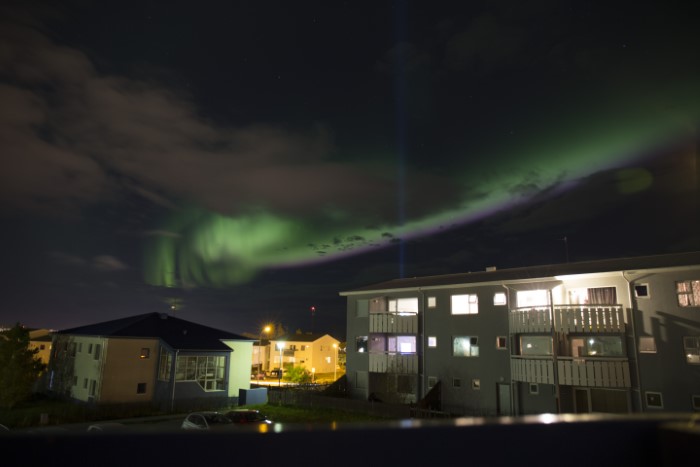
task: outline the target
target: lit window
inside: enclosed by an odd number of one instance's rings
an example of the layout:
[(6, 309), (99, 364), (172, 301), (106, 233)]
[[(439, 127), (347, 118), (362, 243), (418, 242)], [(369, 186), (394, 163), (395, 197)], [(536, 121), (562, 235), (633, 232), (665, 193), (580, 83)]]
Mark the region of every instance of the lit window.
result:
[(453, 315), (470, 314), (478, 314), (478, 298), (476, 294), (465, 294), (461, 295), (451, 295), (451, 312)]
[(147, 383), (138, 383), (137, 386), (137, 394), (145, 394), (146, 392)]
[(687, 363), (696, 364), (700, 364), (700, 337), (691, 336), (689, 337), (684, 337), (683, 339), (685, 355), (686, 355)]
[(150, 348), (142, 348), (140, 354), (140, 358), (142, 359), (146, 359), (150, 357)]
[(436, 306), (436, 298), (435, 296), (431, 296), (427, 298), (427, 304), (428, 308), (435, 308)]
[(472, 382), (472, 389), (477, 390), (481, 389), (480, 388), (480, 379), (473, 379)]
[(499, 292), (494, 294), (494, 299), (493, 303), (495, 306), (499, 306), (506, 305), (507, 303), (506, 294), (502, 292)]
[(684, 307), (693, 307), (700, 306), (700, 280), (690, 280), (688, 281), (681, 281), (676, 283), (676, 288), (679, 306)]
[(358, 336), (356, 339), (356, 351), (360, 353), (362, 353), (367, 352), (368, 348), (368, 336)]
[(178, 356), (176, 362), (176, 381), (195, 381), (206, 391), (225, 390), (225, 366), (226, 358), (223, 356)]
[(656, 353), (657, 351), (654, 337), (648, 336), (643, 336), (639, 338), (639, 353)]
[(437, 340), (436, 336), (429, 336), (428, 339), (428, 347), (436, 347), (437, 345)]
[(453, 355), (459, 357), (478, 357), (479, 353), (478, 341), (478, 337), (472, 336), (460, 336), (454, 337), (453, 344)]
[(585, 337), (576, 337), (571, 339), (571, 353), (573, 357), (585, 357), (589, 356), (596, 357), (620, 357), (625, 355), (621, 336), (599, 336), (593, 335)]
[(400, 314), (404, 313), (409, 314), (414, 314), (418, 312), (418, 297), (412, 298), (403, 298), (393, 299), (389, 300), (388, 305), (388, 311)]
[(507, 337), (505, 336), (497, 336), (496, 339), (496, 348), (499, 349), (507, 349)]
[(525, 291), (517, 291), (517, 308), (529, 307), (546, 306), (549, 304), (549, 290), (529, 290)]
[(520, 354), (523, 355), (542, 355), (540, 356), (552, 355), (552, 338), (549, 336), (520, 336)]

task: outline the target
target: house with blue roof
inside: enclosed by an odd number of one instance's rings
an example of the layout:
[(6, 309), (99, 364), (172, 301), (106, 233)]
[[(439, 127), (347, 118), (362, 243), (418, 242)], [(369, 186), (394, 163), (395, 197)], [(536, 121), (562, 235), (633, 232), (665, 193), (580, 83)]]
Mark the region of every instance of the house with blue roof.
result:
[(49, 390), (81, 401), (98, 404), (149, 404), (164, 410), (184, 410), (201, 406), (229, 405), (235, 403), (241, 390), (250, 389), (250, 367), (253, 339), (188, 321), (162, 313), (150, 313), (57, 331), (54, 335), (49, 371)]

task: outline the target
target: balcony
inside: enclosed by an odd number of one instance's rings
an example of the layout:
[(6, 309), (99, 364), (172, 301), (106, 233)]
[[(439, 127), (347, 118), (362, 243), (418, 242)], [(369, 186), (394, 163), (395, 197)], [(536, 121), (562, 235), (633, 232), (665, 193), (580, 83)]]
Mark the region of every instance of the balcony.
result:
[[(582, 358), (560, 357), (557, 360), (558, 384), (563, 385), (591, 387), (620, 388), (631, 388), (629, 362), (624, 358)], [(521, 381), (531, 383), (556, 384), (553, 359), (548, 357), (527, 358), (511, 356), (511, 378), (515, 381)]]
[(369, 332), (374, 333), (414, 334), (418, 334), (418, 320), (417, 313), (370, 313), (369, 318)]
[(418, 358), (417, 354), (403, 354), (390, 352), (388, 353), (369, 353), (369, 371), (377, 373), (415, 374), (418, 374)]
[(511, 333), (551, 332), (554, 327), (555, 332), (566, 333), (625, 333), (624, 315), (622, 305), (554, 305), (553, 307), (545, 306), (521, 308), (511, 310), (509, 317)]

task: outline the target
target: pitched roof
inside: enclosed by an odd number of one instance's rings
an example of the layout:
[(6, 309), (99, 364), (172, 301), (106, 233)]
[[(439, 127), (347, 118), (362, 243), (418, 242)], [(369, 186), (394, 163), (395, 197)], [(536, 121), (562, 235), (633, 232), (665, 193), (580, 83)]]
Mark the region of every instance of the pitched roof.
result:
[(700, 252), (680, 253), (623, 258), (535, 266), (498, 270), (492, 270), (442, 275), (396, 279), (361, 287), (340, 293), (340, 295), (347, 295), (363, 292), (445, 286), (460, 284), (503, 282), (533, 279), (544, 279), (562, 275), (594, 273), (677, 267), (696, 265), (700, 265)]
[(120, 337), (159, 338), (175, 349), (188, 350), (231, 351), (221, 340), (237, 340), (250, 341), (251, 339), (232, 333), (191, 322), (162, 313), (149, 313), (69, 329), (59, 330), (57, 334), (83, 335), (87, 336)]
[[(280, 336), (275, 339), (269, 339), (275, 341), (303, 342), (313, 342), (329, 334), (311, 333), (297, 333), (293, 334), (289, 334), (282, 336)], [(331, 338), (333, 337), (329, 335)]]

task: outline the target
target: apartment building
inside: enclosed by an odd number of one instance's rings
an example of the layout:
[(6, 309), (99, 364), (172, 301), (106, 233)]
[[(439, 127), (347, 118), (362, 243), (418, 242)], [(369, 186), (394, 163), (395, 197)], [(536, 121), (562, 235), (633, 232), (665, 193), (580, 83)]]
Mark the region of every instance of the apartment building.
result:
[(475, 272), (393, 280), (339, 293), (347, 299), (347, 387), (352, 397), (428, 407), (458, 415), (498, 416), (549, 413), (700, 411), (700, 252), (685, 253), (506, 269), (489, 268)]
[(304, 333), (297, 333), (278, 337), (269, 341), (267, 352), (262, 352), (267, 356), (264, 369), (268, 371), (294, 366), (300, 366), (311, 372), (316, 374), (337, 372), (339, 355), (339, 341), (328, 334)]

